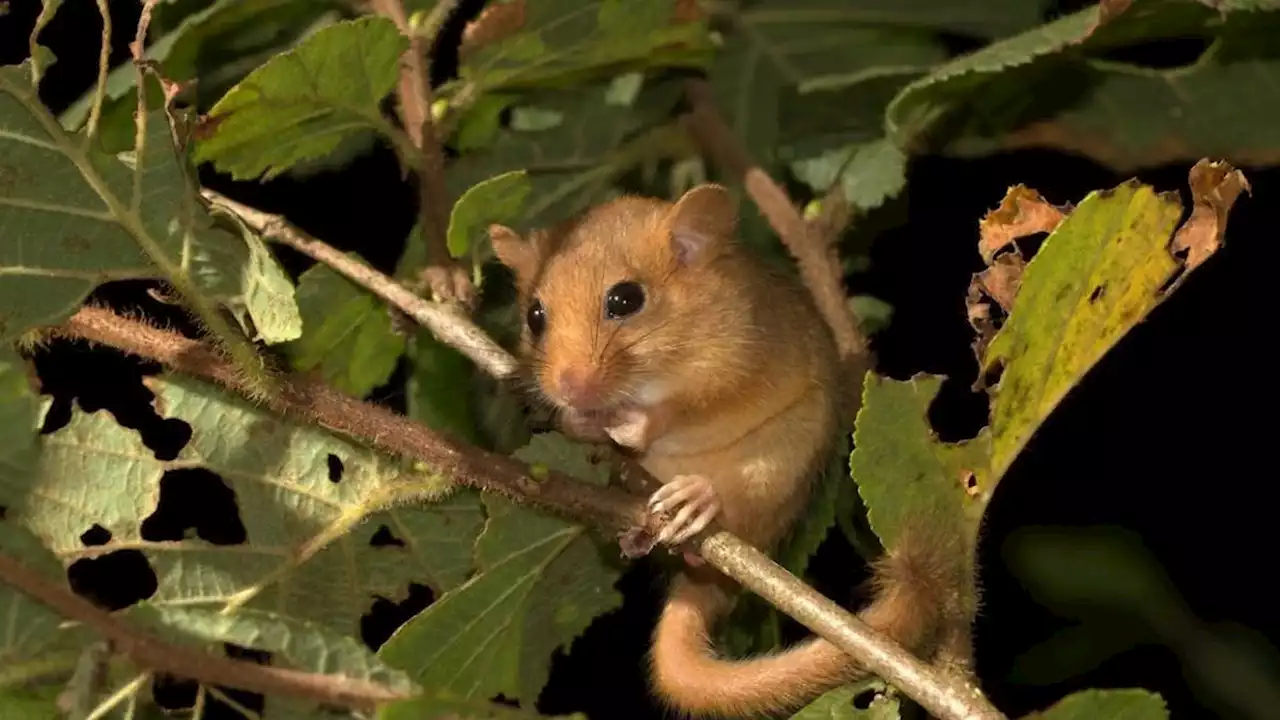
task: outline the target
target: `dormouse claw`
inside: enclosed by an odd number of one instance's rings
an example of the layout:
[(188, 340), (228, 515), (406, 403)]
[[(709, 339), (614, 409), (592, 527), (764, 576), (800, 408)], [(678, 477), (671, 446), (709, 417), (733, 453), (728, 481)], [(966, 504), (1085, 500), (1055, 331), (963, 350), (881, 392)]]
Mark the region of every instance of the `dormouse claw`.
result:
[(681, 475), (675, 477), (652, 494), (649, 500), (649, 511), (656, 513), (675, 511), (674, 517), (664, 526), (657, 539), (661, 543), (679, 545), (687, 541), (710, 525), (720, 512), (721, 504), (714, 487), (706, 477), (699, 475)]

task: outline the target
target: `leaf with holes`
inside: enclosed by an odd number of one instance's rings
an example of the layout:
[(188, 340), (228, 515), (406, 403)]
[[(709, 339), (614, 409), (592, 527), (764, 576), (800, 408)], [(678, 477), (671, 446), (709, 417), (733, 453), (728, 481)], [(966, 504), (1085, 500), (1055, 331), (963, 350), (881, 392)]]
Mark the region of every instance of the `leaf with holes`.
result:
[(941, 376), (918, 375), (907, 381), (899, 381), (868, 373), (856, 422), (850, 468), (868, 512), (871, 527), (885, 545), (893, 548), (904, 531), (918, 523), (955, 540), (956, 553), (965, 554), (976, 536), (976, 527), (990, 493), (990, 438), (986, 428), (976, 439), (958, 443), (943, 443), (934, 436), (928, 422), (928, 411), (942, 383)]
[[(495, 497), (484, 498), (490, 516), (475, 549), (481, 572), (462, 586), (446, 594), (396, 632), (378, 653), (389, 664), (406, 670), (432, 697), (484, 701), (500, 693), (507, 698), (532, 705), (547, 680), (552, 653), (578, 636), (595, 617), (620, 605), (621, 597), (613, 587), (620, 573), (584, 528)], [(581, 472), (599, 482), (601, 470), (593, 469), (586, 457), (589, 449), (560, 438), (547, 438), (530, 445), (517, 456), (568, 473)]]
[[(1173, 291), (1190, 270), (1204, 262), (1222, 243), (1229, 211), (1240, 193), (1249, 187), (1242, 174), (1225, 164), (1201, 161), (1190, 174), (1195, 210), (1181, 228), (1176, 227), (1183, 210), (1174, 193), (1161, 194), (1133, 180), (1111, 190), (1092, 193), (1060, 221), (1031, 261), (1024, 264), (999, 300), (986, 300), (979, 291), (984, 275), (976, 275), (969, 296), (970, 317), (982, 333), (976, 344), (983, 378), (999, 377), (992, 389), (991, 425), (974, 440), (954, 445), (936, 441), (925, 418), (941, 380), (922, 375), (904, 383), (869, 374), (856, 424), (852, 469), (876, 534), (892, 545), (906, 517), (966, 517), (971, 531), (998, 482), (1039, 426), (1100, 358)], [(1016, 236), (1039, 228), (1020, 224), (1040, 196), (1020, 186), (1013, 188), (1002, 207), (983, 221), (983, 245), (993, 265), (1017, 253)], [(998, 331), (990, 320), (996, 301), (1010, 313)], [(1008, 210), (1016, 199), (1021, 214)]]
[(131, 620), (155, 626), (172, 639), (214, 643), (224, 643), (271, 653), (272, 665), (377, 684), (395, 692), (410, 694), (418, 690), (405, 674), (384, 664), (356, 637), (337, 633), (327, 627), (274, 612), (257, 609), (241, 609), (232, 614), (224, 614), (214, 609), (147, 604), (130, 611)]
[[(870, 680), (856, 683), (825, 693), (792, 716), (790, 720), (899, 720), (901, 703), (897, 697), (885, 693), (887, 686), (880, 680)], [(864, 709), (859, 701), (866, 695), (872, 696)]]
[(1073, 693), (1046, 710), (1027, 715), (1027, 720), (1092, 720), (1100, 718), (1107, 720), (1168, 720), (1169, 714), (1164, 701), (1158, 694), (1136, 689), (1116, 689), (1112, 690), (1087, 690)]
[(71, 314), (93, 288), (106, 281), (130, 278), (164, 278), (180, 290), (210, 330), (226, 340), (238, 360), (247, 357), (249, 350), (233, 336), (212, 305), (222, 303), (241, 315), (247, 312), (260, 336), (271, 342), (298, 336), (290, 288), (281, 287), (282, 271), (255, 235), (238, 236), (217, 226), (196, 195), (195, 184), (183, 150), (175, 147), (167, 116), (161, 111), (148, 115), (143, 152), (116, 159), (95, 151), (83, 135), (64, 132), (30, 87), (30, 64), (0, 68), (0, 228), (4, 228), (0, 257), (0, 338), (13, 337), (34, 325), (59, 323)]
[(364, 17), (320, 30), (292, 50), (273, 57), (229, 91), (208, 113), (209, 134), (197, 144), (194, 156), (197, 162), (210, 162), (236, 179), (272, 178), (303, 160), (320, 158), (335, 150), (343, 139), (354, 132), (372, 130), (388, 132), (390, 127), (378, 104), (392, 89), (397, 78), (398, 61), (409, 43), (390, 20), (380, 17)]
[[(485, 11), (492, 14), (486, 25), (501, 36), (464, 44), (460, 69), (462, 83), (486, 92), (541, 87), (563, 87), (616, 73), (649, 68), (700, 67), (709, 48), (705, 26), (700, 22), (677, 22), (676, 0), (604, 0), (587, 4), (574, 0), (545, 0), (533, 3), (516, 3), (493, 5)], [(442, 93), (448, 95), (454, 88), (446, 86)]]
[[(191, 426), (191, 439), (173, 461), (158, 461), (134, 431), (120, 427), (105, 410), (90, 414), (74, 409), (68, 426), (43, 437), (39, 467), (24, 476), (0, 476), (0, 503), (9, 507), (11, 516), (42, 539), (65, 562), (104, 555), (126, 548), (142, 551), (157, 575), (158, 589), (148, 601), (158, 606), (215, 610), (241, 608), (278, 611), (287, 607), (292, 619), (311, 622), (342, 634), (359, 636), (359, 620), (375, 597), (402, 598), (410, 582), (425, 583), (440, 594), (462, 582), (472, 569), (471, 547), (483, 521), (477, 493), (459, 490), (448, 496), (449, 481), (428, 476), (316, 428), (300, 426), (192, 380), (170, 378), (150, 381), (161, 416), (183, 420)], [(151, 527), (177, 526), (180, 531), (190, 522), (160, 500), (177, 480), (211, 507), (223, 497), (225, 524), (242, 531), (245, 541), (157, 538)], [(411, 482), (430, 503), (381, 510), (382, 497)], [(79, 536), (95, 524), (110, 536), (104, 544), (86, 547)], [(197, 467), (218, 474), (212, 479), (191, 473)], [(184, 471), (165, 481), (165, 471)]]
[[(1160, 193), (1135, 181), (1089, 195), (1054, 229), (1022, 272), (1007, 320), (993, 335), (978, 338), (982, 376), (1000, 375), (992, 391), (992, 476), (997, 479), (1003, 475), (1043, 421), (1099, 360), (1164, 300), (1189, 272), (1210, 257), (1221, 244), (1232, 204), (1248, 185), (1242, 174), (1225, 164), (1201, 161), (1190, 172), (1195, 211), (1181, 228), (1177, 227), (1184, 210), (1175, 193)], [(971, 291), (970, 316), (980, 310)]]
[[(70, 671), (81, 649), (96, 639), (94, 632), (80, 625), (62, 627), (64, 619), (48, 607), (7, 584), (0, 584), (0, 617), (5, 618), (4, 630), (0, 634), (0, 677), (8, 679), (28, 678), (33, 681), (68, 674), (57, 672), (60, 666)], [(0, 551), (8, 560), (17, 562), (65, 591), (70, 592), (64, 566), (35, 536), (10, 519), (0, 520)]]
[[(1026, 100), (1011, 103), (995, 99), (971, 104), (965, 124), (947, 142), (947, 152), (965, 156), (1025, 148), (1047, 148), (1082, 155), (1125, 173), (1141, 168), (1193, 161), (1207, 155), (1255, 165), (1280, 163), (1280, 128), (1266, 120), (1280, 110), (1280, 86), (1270, 80), (1280, 74), (1280, 59), (1274, 54), (1274, 40), (1280, 33), (1280, 11), (1226, 14), (1225, 20), (1216, 12), (1186, 2), (1152, 6), (1139, 4), (1114, 22), (1119, 26), (1128, 14), (1150, 8), (1144, 25), (1157, 23), (1163, 14), (1186, 13), (1189, 20), (1172, 31), (1190, 36), (1204, 35), (1209, 46), (1200, 58), (1184, 66), (1165, 69), (1146, 68), (1080, 60), (1044, 79), (1066, 89), (1054, 94), (1028, 93), (1026, 79), (1010, 76), (984, 92), (1004, 98), (1020, 93)], [(1107, 37), (1106, 26), (1083, 47), (1118, 45), (1120, 39)]]
[(300, 339), (282, 346), (295, 370), (306, 372), (318, 367), (326, 382), (356, 397), (363, 397), (389, 380), (405, 348), (405, 338), (394, 331), (387, 306), (376, 297), (325, 265), (317, 264), (299, 276), (297, 297), (305, 332)]
[[(983, 378), (1003, 367), (992, 394), (991, 424), (971, 440), (958, 443), (939, 442), (928, 423), (928, 412), (941, 384), (941, 377), (920, 375), (903, 382), (868, 374), (858, 415), (850, 464), (872, 528), (886, 547), (897, 547), (905, 533), (940, 535), (955, 549), (954, 567), (970, 577), (978, 524), (995, 487), (1030, 438), (1067, 393), (1104, 354), (1170, 293), (1187, 270), (1200, 264), (1220, 246), (1230, 208), (1247, 184), (1241, 174), (1225, 164), (1202, 162), (1191, 171), (1191, 186), (1196, 208), (1182, 228), (1174, 233), (1182, 209), (1175, 194), (1158, 195), (1150, 187), (1130, 182), (1108, 191), (1091, 193), (1055, 227), (1003, 302), (1013, 306), (1002, 327), (976, 344)], [(1017, 240), (1001, 223), (1019, 223), (1020, 217), (1003, 207), (983, 222), (984, 241), (996, 252), (986, 235)], [(971, 287), (970, 318), (992, 317)], [(966, 581), (961, 605), (970, 616), (976, 606), (972, 585)], [(1024, 204), (1031, 202), (1025, 187), (1009, 191)], [(1012, 245), (992, 262), (1019, 251)], [(1187, 261), (1174, 254), (1185, 251)]]
[(626, 172), (669, 151), (670, 135), (645, 133), (665, 120), (680, 98), (680, 84), (668, 80), (642, 86), (631, 105), (610, 104), (610, 87), (604, 83), (574, 90), (539, 94), (536, 106), (517, 107), (555, 113), (561, 119), (556, 124), (528, 130), (502, 128), (487, 149), (462, 156), (452, 165), (446, 180), (454, 201), (482, 181), (515, 170), (526, 171), (531, 189), (521, 217), (524, 224), (545, 225), (557, 222), (611, 196), (613, 180)]

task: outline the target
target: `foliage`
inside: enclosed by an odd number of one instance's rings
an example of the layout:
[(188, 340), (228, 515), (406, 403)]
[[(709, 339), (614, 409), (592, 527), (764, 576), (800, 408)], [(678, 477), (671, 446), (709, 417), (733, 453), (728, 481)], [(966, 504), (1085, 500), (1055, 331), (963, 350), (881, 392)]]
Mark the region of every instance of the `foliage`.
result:
[[(376, 142), (392, 148), (406, 171), (425, 171), (418, 149), (388, 111), (408, 41), (387, 18), (352, 15), (351, 3), (307, 0), (176, 0), (156, 6), (142, 70), (125, 61), (57, 118), (38, 98), (38, 81), (54, 59), (32, 39), (33, 59), (0, 70), (0, 418), (7, 440), (0, 448), (0, 548), (65, 588), (68, 565), (138, 552), (156, 577), (156, 589), (121, 615), (173, 641), (220, 649), (224, 643), (271, 653), (273, 664), (423, 693), (379, 709), (379, 717), (533, 718), (552, 663), (598, 617), (620, 605), (614, 550), (582, 526), (452, 485), (451, 481), (188, 378), (150, 379), (155, 415), (186, 425), (191, 436), (174, 458), (162, 459), (110, 413), (73, 408), (66, 422), (41, 435), (49, 403), (32, 389), (20, 348), (33, 330), (65, 322), (104, 282), (163, 280), (263, 395), (270, 392), (259, 345), (276, 345), (291, 366), (358, 397), (387, 384), (402, 366), (409, 415), (439, 430), (600, 485), (607, 476), (580, 447), (556, 435), (533, 435), (510, 395), (476, 378), (469, 360), (424, 332), (405, 333), (382, 301), (323, 265), (291, 278), (263, 238), (202, 200), (195, 166), (254, 182), (341, 168)], [(891, 203), (910, 187), (911, 157), (930, 151), (971, 156), (1030, 146), (1072, 151), (1124, 171), (1208, 157), (1255, 165), (1277, 162), (1276, 85), (1280, 7), (1270, 1), (1116, 0), (1051, 19), (1043, 1), (759, 0), (700, 9), (685, 0), (514, 0), (492, 3), (458, 48), (439, 48), (433, 60), (458, 70), (435, 89), (434, 131), (453, 154), (445, 171), (449, 254), (470, 263), (486, 297), (503, 297), (488, 272), (484, 227), (497, 221), (526, 229), (555, 222), (622, 191), (670, 197), (698, 177), (719, 178), (679, 124), (684, 75), (704, 71), (731, 131), (765, 172), (801, 191), (800, 204), (841, 198), (861, 214)], [(799, 574), (833, 526), (850, 530), (857, 505), (883, 546), (920, 521), (953, 538), (954, 562), (970, 569), (981, 518), (1003, 474), (1073, 386), (1220, 246), (1231, 204), (1248, 185), (1229, 165), (1200, 162), (1191, 173), (1191, 217), (1176, 198), (1135, 181), (1090, 194), (1073, 207), (1058, 208), (1020, 186), (983, 222), (979, 253), (987, 264), (965, 298), (991, 403), (990, 424), (969, 441), (941, 442), (926, 418), (943, 378), (921, 375), (902, 382), (868, 373), (850, 452), (841, 452), (781, 560)], [(93, 647), (94, 635), (4, 585), (0, 589), (9, 629), (0, 642), (0, 704), (7, 717), (50, 717), (57, 693)], [(195, 524), (161, 540), (146, 529), (178, 487), (204, 483), (240, 536), (212, 541)], [(1136, 690), (1085, 691), (1068, 697), (1035, 717), (1156, 719), (1168, 716), (1159, 697)], [(890, 720), (906, 701), (874, 680), (819, 697), (793, 717)], [(361, 640), (361, 620), (375, 598), (403, 601), (412, 582), (428, 586), (435, 600), (374, 653)], [(1154, 69), (1114, 60), (1116, 51), (1179, 35), (1202, 39), (1207, 49), (1180, 68)], [(104, 713), (110, 696), (155, 712), (153, 698), (125, 663), (111, 661), (107, 687), (72, 683)], [(734, 649), (766, 649), (779, 641), (777, 618), (748, 607), (729, 631)], [(425, 265), (428, 247), (419, 225), (409, 235), (394, 275), (409, 283)], [(263, 719), (321, 716), (314, 703), (267, 697)], [(777, 241), (744, 201), (743, 239), (777, 255)], [(515, 321), (508, 296), (480, 317), (487, 330), (508, 339)], [(852, 298), (866, 329), (890, 322), (891, 308), (872, 296)], [(1012, 239), (1038, 231), (1051, 233), (1034, 257), (1025, 257)], [(420, 503), (395, 504), (408, 487)], [(45, 0), (45, 24), (60, 3)]]

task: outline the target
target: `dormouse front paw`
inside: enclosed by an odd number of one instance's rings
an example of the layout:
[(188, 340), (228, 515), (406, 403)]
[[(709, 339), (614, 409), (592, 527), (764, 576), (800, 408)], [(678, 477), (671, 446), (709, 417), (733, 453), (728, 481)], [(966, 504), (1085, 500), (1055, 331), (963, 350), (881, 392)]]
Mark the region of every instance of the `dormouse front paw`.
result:
[(651, 422), (649, 415), (640, 410), (620, 410), (614, 417), (615, 423), (605, 429), (610, 438), (623, 447), (638, 451), (642, 451), (647, 448), (649, 431)]
[(706, 477), (698, 475), (681, 475), (675, 477), (652, 494), (648, 504), (650, 511), (656, 513), (674, 511), (674, 517), (663, 527), (656, 541), (674, 546), (682, 544), (708, 527), (721, 511), (721, 504), (713, 485)]

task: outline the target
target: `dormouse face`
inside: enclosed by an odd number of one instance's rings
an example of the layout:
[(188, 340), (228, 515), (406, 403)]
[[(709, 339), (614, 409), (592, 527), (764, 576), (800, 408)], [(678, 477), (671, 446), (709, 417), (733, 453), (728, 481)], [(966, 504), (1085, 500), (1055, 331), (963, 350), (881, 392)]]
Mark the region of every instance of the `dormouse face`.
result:
[(713, 372), (716, 362), (705, 353), (724, 318), (713, 298), (723, 283), (712, 262), (733, 233), (734, 210), (723, 188), (702, 186), (690, 191), (676, 203), (627, 196), (593, 209), (554, 237), (542, 232), (525, 240), (506, 228), (490, 229), (496, 255), (515, 272), (521, 288), (525, 351), (541, 394), (558, 407), (592, 414), (628, 407), (653, 407), (679, 393), (700, 372)]

